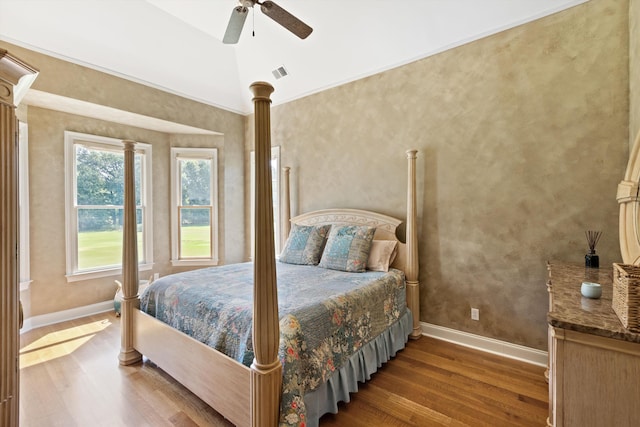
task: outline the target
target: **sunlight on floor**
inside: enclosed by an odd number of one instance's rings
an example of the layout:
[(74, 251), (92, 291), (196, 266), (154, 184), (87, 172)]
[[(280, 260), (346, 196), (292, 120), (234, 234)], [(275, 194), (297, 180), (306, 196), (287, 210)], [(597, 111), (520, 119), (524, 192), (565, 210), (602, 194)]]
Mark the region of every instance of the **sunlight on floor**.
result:
[(112, 324), (107, 320), (102, 320), (50, 333), (21, 348), (20, 353), (20, 369), (21, 369), (68, 355), (72, 353), (86, 343), (98, 333)]

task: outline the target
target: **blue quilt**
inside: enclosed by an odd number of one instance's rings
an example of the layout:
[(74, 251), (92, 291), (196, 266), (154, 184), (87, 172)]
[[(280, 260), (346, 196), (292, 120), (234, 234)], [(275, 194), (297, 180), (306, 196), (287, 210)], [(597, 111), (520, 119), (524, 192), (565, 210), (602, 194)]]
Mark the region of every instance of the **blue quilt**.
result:
[[(281, 403), (280, 426), (304, 426), (306, 422), (306, 411), (303, 398), (306, 393), (315, 389), (329, 378), (335, 370), (340, 369), (350, 356), (393, 324), (406, 312), (404, 273), (393, 268), (387, 273), (378, 272), (350, 273), (310, 266), (276, 263), (277, 271), (280, 338), (279, 356), (283, 366), (283, 393)], [(141, 296), (141, 309), (160, 320), (248, 366), (253, 362), (252, 331), (253, 263), (243, 263), (202, 269), (166, 276), (154, 282)]]

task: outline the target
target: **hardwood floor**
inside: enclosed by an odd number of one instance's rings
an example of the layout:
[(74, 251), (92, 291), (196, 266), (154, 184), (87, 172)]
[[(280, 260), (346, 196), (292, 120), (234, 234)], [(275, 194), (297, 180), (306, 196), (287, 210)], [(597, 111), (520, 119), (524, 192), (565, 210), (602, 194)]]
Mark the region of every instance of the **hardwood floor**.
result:
[[(22, 427), (51, 426), (136, 426), (231, 426), (222, 417), (149, 361), (130, 367), (119, 367), (117, 360), (120, 345), (119, 320), (112, 312), (31, 330), (21, 335), (21, 387), (20, 418)], [(361, 386), (348, 405), (340, 404), (340, 413), (325, 415), (321, 420), (320, 426), (543, 426), (546, 422), (548, 407), (548, 394), (542, 368), (480, 352), (426, 337), (413, 341), (367, 383)]]

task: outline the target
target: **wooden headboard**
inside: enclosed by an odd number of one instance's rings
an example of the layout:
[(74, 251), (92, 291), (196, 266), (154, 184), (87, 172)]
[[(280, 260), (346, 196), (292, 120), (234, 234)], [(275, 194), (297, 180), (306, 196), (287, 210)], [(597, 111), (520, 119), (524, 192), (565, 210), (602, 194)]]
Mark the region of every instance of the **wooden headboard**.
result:
[(322, 225), (329, 224), (362, 225), (370, 226), (376, 228), (374, 240), (394, 240), (398, 242), (398, 255), (391, 266), (406, 272), (407, 268), (406, 263), (406, 245), (397, 238), (396, 232), (397, 228), (402, 222), (401, 220), (382, 214), (370, 211), (355, 209), (325, 209), (302, 214), (291, 219), (291, 223), (301, 225)]

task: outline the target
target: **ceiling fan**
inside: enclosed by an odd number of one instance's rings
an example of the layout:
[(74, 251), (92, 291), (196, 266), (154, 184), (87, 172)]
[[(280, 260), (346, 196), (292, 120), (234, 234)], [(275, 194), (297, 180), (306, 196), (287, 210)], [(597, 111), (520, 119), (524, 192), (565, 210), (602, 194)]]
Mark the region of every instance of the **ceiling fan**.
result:
[(310, 35), (313, 30), (312, 28), (272, 1), (266, 0), (262, 2), (255, 0), (240, 0), (240, 4), (233, 9), (223, 40), (224, 44), (236, 44), (241, 34), (249, 9), (254, 7), (256, 4), (260, 5), (263, 13), (303, 40)]

